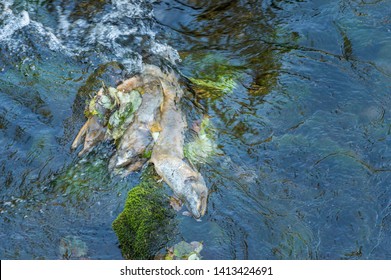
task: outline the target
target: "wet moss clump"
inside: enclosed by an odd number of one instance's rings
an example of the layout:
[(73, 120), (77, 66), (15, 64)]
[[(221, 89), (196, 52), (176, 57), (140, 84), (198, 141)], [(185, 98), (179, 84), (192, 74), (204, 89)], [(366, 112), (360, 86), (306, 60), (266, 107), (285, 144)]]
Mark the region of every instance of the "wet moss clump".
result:
[(169, 199), (164, 191), (162, 183), (158, 183), (159, 178), (150, 165), (143, 173), (140, 184), (129, 191), (125, 204), (124, 209), (115, 220), (112, 225), (115, 232), (118, 238), (123, 257), (126, 259), (153, 259), (159, 250), (163, 249), (171, 238), (175, 234), (176, 224), (174, 219), (175, 213), (173, 209), (169, 207)]

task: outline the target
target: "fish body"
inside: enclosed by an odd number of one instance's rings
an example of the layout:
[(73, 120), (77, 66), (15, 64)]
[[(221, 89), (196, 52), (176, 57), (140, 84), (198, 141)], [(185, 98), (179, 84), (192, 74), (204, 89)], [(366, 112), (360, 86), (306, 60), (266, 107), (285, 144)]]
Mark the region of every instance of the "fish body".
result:
[(78, 155), (80, 156), (91, 151), (94, 146), (95, 146), (100, 142), (105, 139), (106, 132), (106, 128), (101, 124), (97, 116), (91, 116), (83, 126), (76, 137), (71, 147), (72, 149), (76, 149), (81, 143), (84, 138), (84, 144), (83, 148)]
[(184, 142), (184, 131), (186, 127), (186, 123), (185, 118), (177, 104), (177, 100), (181, 98), (183, 94), (179, 84), (168, 80), (162, 80), (164, 99), (161, 110), (161, 116), (160, 125), (162, 130), (155, 144), (152, 154), (151, 161), (154, 165), (156, 171), (170, 187), (177, 196), (184, 201), (184, 203), (195, 219), (198, 219), (205, 214), (207, 202), (208, 190), (201, 174), (184, 161), (184, 154), (183, 150)]
[[(111, 159), (109, 165), (109, 169), (112, 170), (125, 167), (129, 165), (133, 165), (139, 161), (145, 162), (146, 160), (142, 156), (147, 147), (153, 144), (153, 137), (151, 132), (151, 128), (154, 124), (160, 112), (160, 107), (163, 100), (161, 87), (159, 82), (155, 80), (144, 85), (145, 92), (142, 97), (142, 102), (135, 115), (134, 121), (129, 126), (124, 133), (118, 145), (116, 154)], [(122, 174), (126, 176), (127, 172)]]
[[(119, 135), (116, 152), (109, 161), (109, 169), (124, 176), (141, 168), (146, 161), (145, 152), (152, 150), (150, 162), (152, 162), (156, 171), (169, 186), (178, 198), (182, 200), (194, 218), (198, 219), (206, 213), (208, 190), (202, 175), (184, 160), (184, 132), (187, 127), (185, 117), (178, 104), (183, 95), (183, 91), (180, 85), (178, 76), (173, 72), (164, 73), (160, 68), (152, 65), (145, 65), (143, 72), (125, 81), (117, 87), (115, 97), (121, 97), (121, 95), (136, 89), (141, 93), (141, 102), (129, 121), (125, 123), (125, 131)], [(71, 148), (76, 148), (85, 136), (84, 146), (79, 155), (88, 152), (101, 141), (114, 138), (107, 130), (112, 116), (121, 109), (121, 98), (112, 98), (114, 107), (105, 96), (107, 90), (101, 89), (90, 105), (93, 109), (87, 121), (78, 134)], [(112, 115), (106, 122), (108, 114)], [(106, 116), (103, 120), (98, 116)], [(111, 89), (112, 95), (116, 90)]]
[(152, 155), (151, 162), (153, 162), (156, 171), (170, 187), (178, 198), (184, 201), (184, 203), (194, 218), (198, 219), (204, 215), (206, 211), (208, 192), (205, 182), (201, 174), (197, 171), (193, 169), (182, 159), (178, 157), (174, 157), (167, 155), (157, 155), (153, 153)]

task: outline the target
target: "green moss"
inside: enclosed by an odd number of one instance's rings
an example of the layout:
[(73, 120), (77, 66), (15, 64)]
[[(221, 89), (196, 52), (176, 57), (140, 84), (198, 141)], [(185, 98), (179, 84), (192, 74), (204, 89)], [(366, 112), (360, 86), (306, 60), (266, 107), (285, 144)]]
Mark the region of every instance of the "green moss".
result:
[(152, 149), (147, 149), (143, 152), (142, 156), (143, 158), (150, 159), (152, 155)]
[(121, 250), (125, 259), (152, 259), (158, 251), (165, 247), (173, 233), (175, 229), (175, 223), (172, 219), (175, 214), (173, 209), (169, 207), (169, 203), (167, 195), (163, 192), (162, 183), (157, 183), (158, 178), (152, 167), (148, 167), (144, 173), (140, 184), (129, 191), (123, 212), (115, 219), (112, 226), (118, 238)]

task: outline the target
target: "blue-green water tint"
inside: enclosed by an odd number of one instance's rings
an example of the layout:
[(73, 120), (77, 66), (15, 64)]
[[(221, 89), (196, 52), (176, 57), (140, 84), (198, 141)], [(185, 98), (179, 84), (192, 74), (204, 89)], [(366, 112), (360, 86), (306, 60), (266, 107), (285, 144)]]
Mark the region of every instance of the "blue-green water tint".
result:
[(225, 155), (203, 170), (212, 189), (207, 220), (213, 223), (210, 243), (220, 245), (208, 249), (206, 238), (204, 254), (209, 258), (292, 259), (390, 258), (390, 242), (389, 236), (390, 174), (390, 68), (391, 27), (389, 17), (384, 11), (389, 10), (391, 6), (386, 0), (370, 4), (354, 1), (205, 1), (168, 2), (164, 1), (162, 13), (157, 14), (160, 21), (171, 28), (174, 39), (171, 44), (184, 56), (182, 69), (187, 76), (201, 76), (199, 61), (193, 54), (225, 56), (242, 75), (236, 82), (242, 85), (217, 99), (202, 100), (219, 132), (219, 143)]
[[(218, 133), (218, 146), (224, 153), (200, 169), (211, 191), (206, 216), (199, 222), (179, 214), (180, 233), (172, 241), (203, 241), (202, 256), (207, 259), (391, 259), (391, 207), (390, 120), (391, 86), (391, 26), (389, 15), (391, 4), (387, 1), (368, 3), (353, 1), (161, 1), (152, 4), (148, 1), (129, 1), (129, 11), (117, 1), (8, 1), (13, 15), (1, 19), (2, 28), (9, 21), (19, 28), (12, 35), (12, 40), (0, 40), (0, 142), (3, 148), (0, 157), (0, 255), (1, 259), (63, 258), (62, 240), (76, 240), (83, 245), (83, 258), (102, 259), (122, 258), (110, 224), (122, 210), (126, 191), (136, 184), (138, 173), (123, 181), (110, 177), (105, 167), (111, 147), (105, 147), (81, 160), (68, 149), (83, 121), (83, 103), (103, 80), (113, 83), (124, 73), (137, 70), (142, 61), (175, 64), (177, 49), (183, 61), (176, 66), (185, 76), (196, 79), (227, 74), (235, 86), (220, 92), (194, 86), (196, 93), (183, 100), (184, 106), (200, 105), (210, 117)], [(108, 29), (100, 33), (93, 28), (102, 21)], [(23, 11), (27, 11), (32, 23), (23, 22)], [(190, 122), (199, 116), (188, 110)], [(115, 60), (124, 65), (106, 64)], [(104, 33), (112, 28), (112, 37)], [(215, 64), (221, 61), (224, 67)]]

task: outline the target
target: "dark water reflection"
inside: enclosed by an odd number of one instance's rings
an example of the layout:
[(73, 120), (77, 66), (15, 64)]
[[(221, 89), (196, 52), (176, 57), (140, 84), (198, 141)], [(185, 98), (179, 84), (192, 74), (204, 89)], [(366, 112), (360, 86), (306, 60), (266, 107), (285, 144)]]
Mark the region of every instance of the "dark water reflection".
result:
[[(83, 257), (97, 259), (122, 258), (110, 224), (123, 207), (124, 193), (138, 181), (137, 174), (124, 181), (110, 178), (105, 168), (105, 155), (111, 152), (109, 146), (81, 161), (68, 151), (70, 144), (83, 120), (83, 104), (90, 93), (89, 88), (98, 88), (102, 80), (112, 84), (127, 71), (136, 70), (140, 62), (158, 58), (154, 62), (173, 63), (176, 54), (163, 47), (165, 42), (178, 51), (182, 60), (177, 66), (185, 76), (215, 85), (224, 80), (225, 88), (213, 88), (193, 84), (196, 99), (211, 117), (218, 133), (218, 144), (224, 154), (201, 168), (211, 192), (207, 214), (200, 223), (178, 214), (180, 232), (173, 240), (204, 241), (203, 257), (207, 259), (390, 259), (391, 204), (390, 119), (391, 36), (390, 3), (383, 1), (368, 3), (360, 1), (208, 1), (158, 1), (153, 4), (154, 17), (150, 17), (152, 5), (143, 1), (143, 18), (129, 20), (140, 28), (129, 34), (120, 33), (117, 39), (85, 43), (77, 36), (79, 19), (85, 19), (84, 37), (96, 34), (93, 28), (109, 12), (117, 12), (116, 8), (102, 0), (91, 6), (89, 1), (15, 1), (13, 12), (27, 10), (31, 18), (54, 30), (60, 26), (57, 36), (68, 41), (62, 44), (66, 51), (54, 51), (41, 39), (50, 35), (36, 34), (37, 26), (29, 25), (16, 32), (13, 38), (18, 44), (0, 42), (0, 142), (3, 148), (0, 158), (0, 211), (1, 215), (0, 256), (7, 259), (61, 258), (59, 246), (65, 236), (76, 236), (86, 243), (89, 252)], [(57, 8), (68, 10), (69, 31), (76, 35), (67, 37)], [(194, 101), (189, 94), (184, 106), (192, 105)], [(196, 118), (189, 109), (190, 120)], [(115, 60), (127, 66), (110, 62)], [(122, 46), (121, 54), (115, 51)]]
[[(390, 103), (390, 76), (389, 61), (390, 31), (389, 16), (381, 11), (391, 7), (383, 1), (376, 4), (367, 4), (356, 1), (266, 1), (262, 2), (244, 1), (189, 1), (167, 3), (159, 20), (174, 30), (179, 39), (171, 43), (182, 53), (221, 53), (235, 66), (245, 73), (234, 91), (206, 104), (220, 133), (219, 140), (226, 158), (217, 160), (219, 164), (208, 166), (205, 170), (215, 191), (211, 198), (210, 218), (228, 235), (220, 237), (223, 244), (217, 258), (319, 258), (323, 259), (358, 258), (389, 258), (390, 243), (386, 226), (389, 213), (390, 181), (390, 117), (387, 109)], [(191, 74), (200, 75), (198, 61), (184, 58), (184, 68)], [(177, 15), (174, 21), (167, 10)]]

